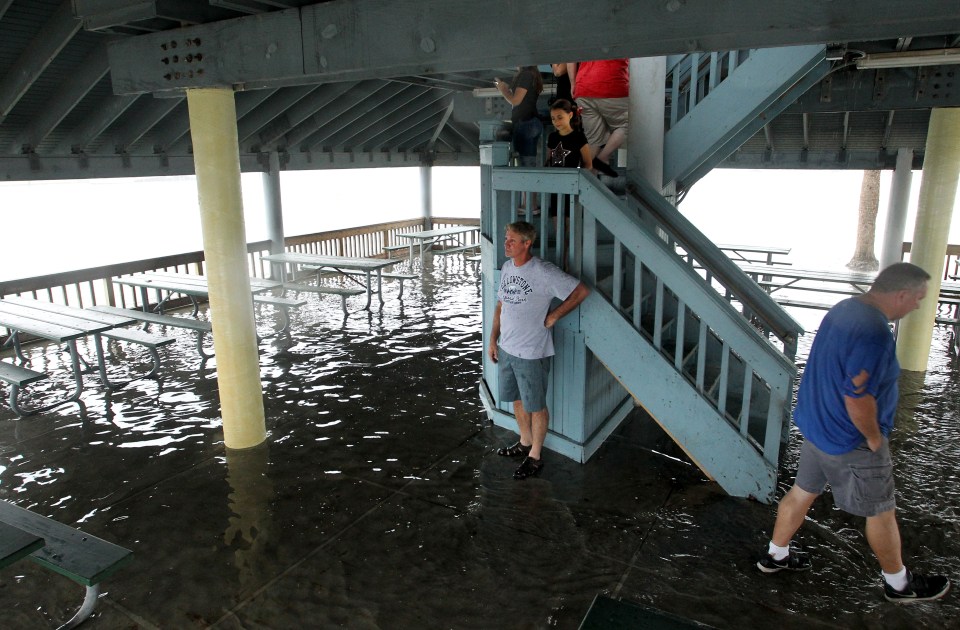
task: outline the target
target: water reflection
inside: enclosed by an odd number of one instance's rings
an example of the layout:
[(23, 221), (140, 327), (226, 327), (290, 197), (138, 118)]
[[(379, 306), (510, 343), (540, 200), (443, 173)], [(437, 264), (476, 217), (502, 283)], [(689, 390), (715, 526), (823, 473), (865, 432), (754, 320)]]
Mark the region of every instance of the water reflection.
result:
[(272, 541), (273, 520), (269, 505), (274, 495), (273, 485), (268, 475), (268, 468), (270, 457), (269, 444), (265, 443), (256, 447), (240, 450), (226, 448), (227, 482), (231, 488), (228, 497), (230, 515), (223, 539), (228, 548), (233, 549), (242, 593), (247, 594), (267, 581), (268, 570), (272, 564), (266, 554), (267, 547)]

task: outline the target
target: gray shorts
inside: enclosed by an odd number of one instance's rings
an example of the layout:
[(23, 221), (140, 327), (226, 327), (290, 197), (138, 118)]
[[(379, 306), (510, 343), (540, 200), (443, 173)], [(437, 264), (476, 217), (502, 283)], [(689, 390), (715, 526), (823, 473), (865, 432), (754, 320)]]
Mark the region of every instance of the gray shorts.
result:
[(874, 516), (895, 509), (894, 482), (888, 439), (884, 438), (882, 446), (874, 453), (864, 443), (851, 452), (835, 456), (824, 453), (808, 440), (803, 442), (795, 483), (801, 489), (814, 494), (820, 494), (829, 482), (837, 507), (851, 514), (866, 517)]
[(596, 147), (604, 145), (613, 131), (621, 128), (626, 129), (628, 124), (629, 98), (577, 98), (577, 104), (582, 108), (581, 115), (582, 127), (590, 145)]
[(498, 358), (499, 396), (500, 400), (510, 402), (520, 400), (525, 411), (530, 412), (540, 411), (546, 408), (546, 395), (551, 364), (551, 358), (535, 359), (524, 359), (511, 355), (498, 346)]

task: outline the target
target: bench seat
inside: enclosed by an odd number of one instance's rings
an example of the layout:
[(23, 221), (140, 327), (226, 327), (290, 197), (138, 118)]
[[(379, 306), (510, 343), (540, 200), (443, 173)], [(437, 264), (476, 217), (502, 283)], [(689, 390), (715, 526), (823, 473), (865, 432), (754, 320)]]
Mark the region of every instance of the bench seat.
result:
[(32, 561), (87, 587), (83, 604), (76, 614), (60, 628), (73, 628), (92, 614), (99, 594), (99, 584), (105, 579), (132, 559), (132, 551), (3, 500), (0, 500), (0, 521), (43, 538), (45, 545), (28, 556)]
[(189, 329), (198, 333), (197, 340), (197, 348), (200, 355), (205, 358), (211, 357), (213, 353), (207, 353), (203, 348), (203, 336), (212, 331), (212, 322), (182, 317), (178, 317), (131, 309), (102, 305), (88, 307), (92, 310), (126, 316), (143, 322)]
[(150, 370), (140, 378), (152, 378), (159, 370), (161, 362), (158, 349), (176, 342), (175, 338), (146, 332), (138, 329), (128, 328), (116, 328), (97, 334), (98, 354), (98, 361), (102, 384), (109, 389), (119, 388), (129, 383), (130, 379), (120, 382), (110, 381), (106, 371), (105, 356), (99, 338), (103, 338), (136, 344), (146, 347), (152, 359), (152, 365)]
[[(396, 272), (384, 272), (380, 275), (382, 279), (392, 279), (400, 281), (400, 290), (397, 297), (402, 299), (404, 287), (404, 281), (409, 280), (415, 280), (419, 278), (419, 276), (415, 274), (407, 274)], [(364, 276), (364, 272), (354, 271), (344, 271), (343, 275), (360, 276)]]
[(320, 285), (308, 285), (293, 283), (285, 283), (283, 286), (284, 290), (299, 292), (310, 292), (320, 294), (338, 295), (341, 299), (342, 308), (345, 316), (348, 314), (346, 303), (347, 297), (365, 294), (366, 290), (341, 287), (335, 287)]
[(439, 255), (443, 255), (461, 252), (474, 250), (480, 248), (480, 243), (475, 244), (460, 246), (450, 247), (436, 250), (432, 253)]
[(29, 384), (48, 378), (47, 374), (6, 362), (0, 361), (0, 379), (10, 385), (10, 391), (8, 399), (8, 404), (12, 410), (20, 416), (31, 415), (34, 411), (21, 408), (19, 404), (19, 397), (21, 388)]

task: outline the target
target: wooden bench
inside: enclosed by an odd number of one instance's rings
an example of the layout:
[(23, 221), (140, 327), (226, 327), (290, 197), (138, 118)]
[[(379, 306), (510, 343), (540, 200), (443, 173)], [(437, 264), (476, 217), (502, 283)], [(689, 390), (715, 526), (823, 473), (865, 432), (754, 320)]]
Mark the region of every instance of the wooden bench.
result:
[(96, 605), (101, 582), (132, 559), (132, 551), (0, 499), (0, 521), (23, 531), (43, 538), (44, 545), (30, 554), (29, 558), (38, 564), (85, 586), (86, 591), (83, 603), (74, 616), (59, 628), (63, 629), (76, 627), (91, 615)]
[(308, 285), (292, 283), (285, 283), (283, 287), (285, 291), (288, 290), (296, 292), (310, 292), (319, 294), (338, 295), (341, 299), (342, 307), (345, 318), (348, 314), (346, 303), (347, 297), (365, 294), (366, 290), (340, 287), (332, 287), (320, 285)]
[(214, 354), (205, 352), (203, 348), (203, 336), (213, 330), (210, 321), (197, 320), (189, 318), (172, 316), (137, 310), (102, 305), (90, 306), (89, 310), (120, 315), (141, 321), (146, 324), (150, 323), (193, 330), (197, 333), (197, 349), (202, 358), (210, 358)]
[(394, 251), (403, 250), (409, 251), (411, 244), (403, 244), (401, 245), (390, 245), (383, 248), (387, 258), (391, 258)]
[(436, 250), (433, 253), (437, 255), (443, 255), (461, 252), (474, 250), (480, 248), (480, 243), (473, 244), (460, 246), (449, 247)]
[[(380, 274), (382, 279), (394, 279), (400, 281), (400, 290), (398, 294), (398, 298), (402, 298), (404, 287), (404, 281), (409, 280), (415, 280), (419, 278), (419, 276), (415, 274), (407, 274), (395, 272), (384, 272)], [(324, 272), (322, 275), (326, 277), (339, 274), (351, 276), (365, 276), (363, 272), (347, 270), (349, 271), (337, 272)]]
[(8, 401), (10, 408), (20, 416), (29, 415), (29, 411), (21, 408), (18, 400), (21, 388), (29, 384), (48, 378), (46, 374), (39, 372), (7, 362), (0, 362), (0, 379), (8, 384), (11, 389)]
[(101, 343), (101, 338), (137, 344), (145, 347), (151, 356), (152, 366), (148, 372), (139, 378), (152, 378), (159, 370), (161, 361), (158, 348), (175, 343), (176, 338), (148, 333), (142, 330), (134, 329), (124, 329), (116, 328), (96, 334), (95, 341), (98, 345), (98, 365), (102, 382), (109, 389), (118, 388), (130, 382), (130, 380), (119, 382), (110, 382), (106, 370), (105, 357)]
[(297, 308), (308, 304), (307, 300), (296, 298), (289, 298), (285, 297), (261, 294), (254, 294), (253, 298), (254, 304), (264, 304), (277, 307), (282, 316), (282, 320), (281, 327), (272, 334), (280, 334), (288, 331), (290, 323), (289, 308)]

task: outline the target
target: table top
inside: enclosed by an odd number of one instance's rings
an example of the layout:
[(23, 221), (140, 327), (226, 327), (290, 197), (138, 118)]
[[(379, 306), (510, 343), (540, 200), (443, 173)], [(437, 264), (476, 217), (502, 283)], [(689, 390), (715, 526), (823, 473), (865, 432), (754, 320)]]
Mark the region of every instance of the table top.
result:
[(821, 270), (811, 270), (788, 267), (765, 265), (741, 265), (740, 268), (745, 272), (751, 275), (759, 275), (797, 279), (805, 279), (818, 281), (857, 284), (871, 284), (876, 277), (876, 273), (848, 272), (841, 272)]
[(426, 239), (475, 231), (479, 231), (480, 226), (467, 225), (465, 226), (457, 226), (414, 232), (398, 233), (394, 236), (415, 239)]
[(42, 537), (28, 532), (0, 520), (0, 568), (5, 567), (44, 546), (45, 542)]
[(70, 318), (49, 314), (51, 319), (55, 318), (56, 322), (48, 321), (44, 312), (0, 301), (0, 326), (57, 343), (61, 343), (80, 338), (94, 332), (99, 332), (110, 329), (111, 325), (98, 324), (88, 319), (78, 318)]
[(375, 271), (397, 263), (396, 259), (366, 258), (357, 258), (321, 255), (287, 252), (287, 253), (264, 255), (260, 258), (267, 261), (279, 263), (305, 264), (338, 269), (354, 269), (362, 271)]
[[(145, 280), (157, 283), (169, 283), (173, 282), (194, 285), (204, 287), (208, 287), (208, 277), (202, 275), (173, 273), (169, 272), (148, 272), (135, 277), (141, 277)], [(281, 287), (281, 281), (259, 278), (254, 278), (249, 278), (251, 289), (254, 293)]]
[(791, 248), (773, 247), (769, 246), (753, 245), (727, 244), (718, 244), (717, 247), (722, 250), (727, 250), (757, 253), (766, 253), (782, 255), (787, 255), (791, 252)]

